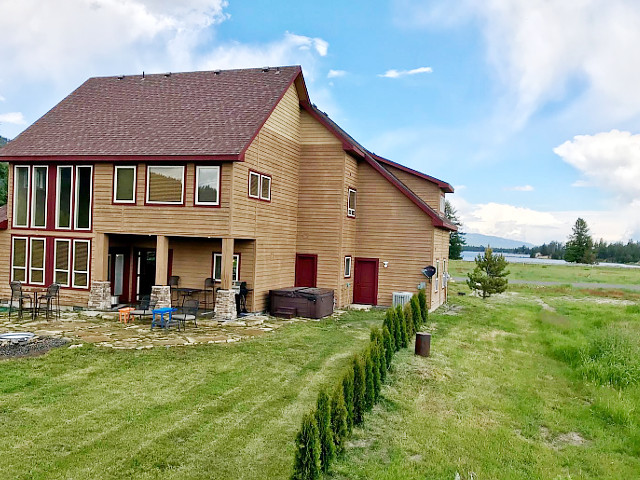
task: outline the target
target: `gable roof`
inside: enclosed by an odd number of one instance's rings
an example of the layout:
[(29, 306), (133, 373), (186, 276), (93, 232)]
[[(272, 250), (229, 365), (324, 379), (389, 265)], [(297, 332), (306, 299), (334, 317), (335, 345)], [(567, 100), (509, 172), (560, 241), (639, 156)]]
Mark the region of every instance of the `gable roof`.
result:
[(342, 143), (343, 148), (346, 152), (364, 160), (431, 218), (434, 226), (457, 232), (457, 227), (444, 216), (439, 214), (389, 170), (382, 165), (389, 165), (434, 183), (447, 192), (453, 193), (453, 188), (447, 183), (427, 175), (378, 156), (370, 152), (356, 141), (324, 113), (308, 102), (300, 101), (301, 107), (333, 133)]
[(116, 156), (151, 156), (161, 160), (165, 157), (184, 156), (223, 160), (242, 160), (244, 152), (287, 90), (295, 81), (300, 98), (308, 99), (300, 66), (286, 67), (112, 77), (98, 77), (89, 79), (0, 151), (0, 157), (19, 157), (36, 156), (51, 159), (81, 156), (112, 158)]

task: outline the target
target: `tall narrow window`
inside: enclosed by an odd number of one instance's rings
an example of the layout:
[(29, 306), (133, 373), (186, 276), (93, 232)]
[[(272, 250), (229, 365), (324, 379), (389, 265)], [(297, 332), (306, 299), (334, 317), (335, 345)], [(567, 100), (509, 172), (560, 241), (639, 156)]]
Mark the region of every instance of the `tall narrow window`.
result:
[(184, 166), (147, 166), (147, 186), (146, 199), (147, 203), (164, 204), (182, 204), (184, 191)]
[(47, 207), (47, 194), (48, 172), (48, 167), (44, 166), (33, 166), (33, 168), (31, 214), (32, 212), (31, 226), (37, 228), (42, 228), (46, 227)]
[(249, 191), (248, 195), (252, 198), (259, 198), (260, 188), (260, 174), (250, 171), (249, 174)]
[(114, 195), (113, 199), (114, 203), (135, 203), (136, 174), (137, 166), (116, 166), (114, 173)]
[(436, 271), (434, 276), (435, 280), (435, 292), (437, 292), (439, 287), (439, 277), (440, 271), (439, 264), (439, 260), (436, 260)]
[(348, 192), (347, 211), (347, 215), (350, 217), (355, 217), (356, 215), (356, 190), (349, 187)]
[(87, 230), (91, 228), (92, 175), (92, 166), (76, 166), (76, 173), (75, 206), (75, 229), (85, 229)]
[(266, 175), (261, 175), (261, 184), (260, 199), (270, 201), (271, 197), (271, 177)]
[(34, 284), (44, 284), (45, 278), (44, 274), (45, 264), (45, 239), (41, 238), (31, 238), (30, 240), (29, 283)]
[(56, 210), (56, 228), (61, 229), (70, 229), (72, 216), (71, 212), (72, 206), (72, 196), (73, 166), (59, 166), (57, 172)]
[(351, 277), (351, 271), (352, 257), (350, 256), (345, 256), (344, 271), (344, 277), (347, 278)]
[(219, 205), (220, 166), (196, 166), (196, 194), (195, 205), (210, 205), (212, 206)]
[(85, 288), (88, 286), (89, 268), (89, 263), (90, 243), (86, 240), (73, 240), (73, 280), (72, 284), (74, 288)]
[[(214, 253), (213, 277), (215, 281), (221, 281), (222, 254)], [(240, 254), (233, 254), (233, 265), (232, 282), (239, 282), (239, 274), (238, 269), (240, 258)]]
[(12, 281), (26, 282), (27, 260), (27, 239), (23, 237), (14, 237), (12, 240)]
[(70, 249), (71, 241), (66, 239), (55, 239), (54, 258), (54, 282), (58, 283), (62, 286), (66, 287), (70, 287)]
[(16, 227), (27, 227), (28, 225), (30, 180), (30, 168), (27, 166), (16, 166), (14, 170), (14, 181), (13, 224)]

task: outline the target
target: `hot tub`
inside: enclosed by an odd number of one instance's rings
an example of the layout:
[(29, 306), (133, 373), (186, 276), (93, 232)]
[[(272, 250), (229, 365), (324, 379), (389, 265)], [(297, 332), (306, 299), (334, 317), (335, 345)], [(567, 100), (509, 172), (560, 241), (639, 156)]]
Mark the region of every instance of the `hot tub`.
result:
[(316, 319), (325, 317), (333, 313), (334, 297), (334, 291), (330, 289), (303, 287), (290, 287), (274, 290), (270, 290), (269, 294), (270, 300), (270, 315), (275, 316), (289, 318), (296, 316)]

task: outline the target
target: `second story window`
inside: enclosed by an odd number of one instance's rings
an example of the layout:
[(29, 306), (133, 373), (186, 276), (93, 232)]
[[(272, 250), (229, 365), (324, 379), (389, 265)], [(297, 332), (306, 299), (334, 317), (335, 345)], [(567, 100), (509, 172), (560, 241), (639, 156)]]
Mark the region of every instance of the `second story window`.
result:
[(42, 228), (46, 227), (47, 213), (47, 194), (48, 172), (48, 167), (44, 166), (33, 166), (32, 185), (32, 195), (31, 204), (32, 210), (31, 227), (36, 228)]
[(136, 202), (135, 192), (136, 188), (136, 183), (137, 166), (116, 166), (114, 172), (114, 184), (113, 203), (125, 203), (132, 204)]
[(27, 166), (15, 166), (14, 172), (13, 215), (13, 225), (16, 227), (28, 227), (29, 207), (30, 175), (30, 168)]
[(196, 190), (195, 205), (213, 206), (218, 206), (220, 203), (219, 195), (220, 185), (220, 166), (196, 166)]
[(92, 174), (93, 168), (90, 166), (76, 166), (75, 193), (75, 229), (82, 230), (89, 230), (91, 227), (91, 215), (92, 193)]
[(184, 200), (184, 166), (147, 166), (147, 181), (146, 202), (150, 204), (169, 204), (182, 205)]
[(347, 210), (347, 216), (351, 217), (355, 217), (356, 215), (356, 190), (352, 188), (348, 188)]
[(72, 209), (73, 170), (73, 166), (58, 166), (57, 171), (56, 204), (56, 228), (61, 229), (71, 229)]
[(249, 171), (248, 197), (267, 201), (271, 201), (271, 176), (253, 171)]

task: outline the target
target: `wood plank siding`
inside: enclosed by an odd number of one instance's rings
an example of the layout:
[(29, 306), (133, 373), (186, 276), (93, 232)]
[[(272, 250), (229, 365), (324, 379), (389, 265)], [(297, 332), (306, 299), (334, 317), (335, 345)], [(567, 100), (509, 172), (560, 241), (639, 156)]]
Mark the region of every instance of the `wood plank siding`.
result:
[(385, 165), (385, 168), (398, 178), (403, 183), (408, 187), (437, 212), (444, 213), (440, 211), (440, 198), (443, 193), (442, 189), (434, 183), (391, 166)]
[[(433, 257), (434, 228), (430, 219), (412, 202), (381, 176), (368, 163), (362, 162), (358, 164), (358, 194), (356, 243), (358, 257), (379, 258), (378, 305), (391, 306), (393, 291), (407, 291), (416, 292), (418, 284), (426, 280), (420, 269), (430, 264)], [(389, 263), (386, 268), (382, 265), (385, 261)]]

